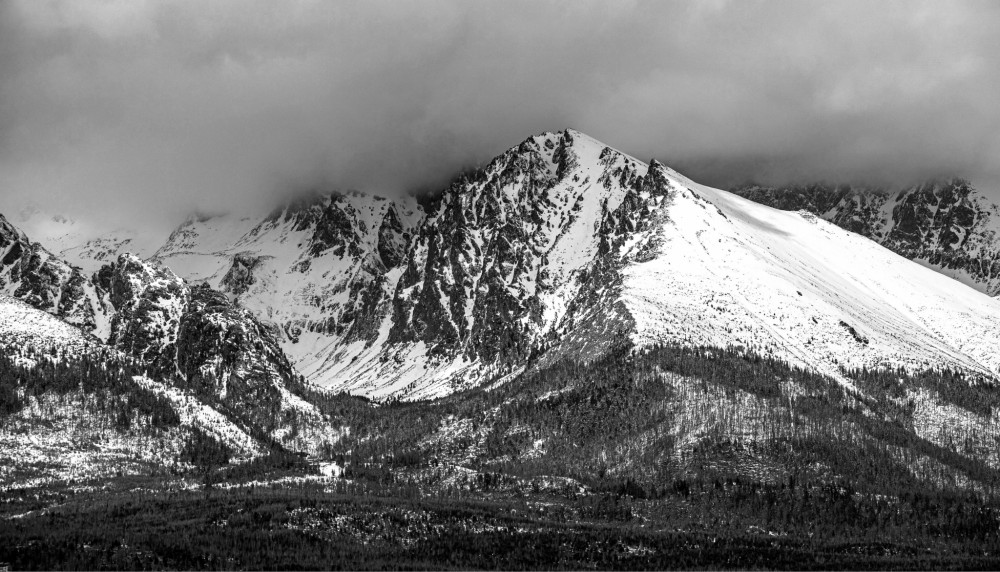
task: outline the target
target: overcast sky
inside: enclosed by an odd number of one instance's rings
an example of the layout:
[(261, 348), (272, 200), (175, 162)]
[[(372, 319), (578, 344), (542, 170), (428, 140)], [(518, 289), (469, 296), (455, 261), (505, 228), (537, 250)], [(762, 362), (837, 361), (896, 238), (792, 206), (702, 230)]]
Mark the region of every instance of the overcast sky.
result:
[(704, 182), (719, 185), (750, 178), (774, 182), (797, 179), (909, 181), (924, 176), (958, 174), (970, 177), (983, 190), (1000, 188), (1000, 3), (830, 1), (580, 2), (408, 2), (280, 1), (0, 0), (0, 213), (33, 201), (44, 208), (83, 217), (96, 213), (157, 225), (172, 224), (191, 209), (218, 210), (307, 186), (322, 185), (388, 194), (441, 185), (456, 170), (481, 163), (536, 132), (573, 127), (646, 161), (653, 156)]

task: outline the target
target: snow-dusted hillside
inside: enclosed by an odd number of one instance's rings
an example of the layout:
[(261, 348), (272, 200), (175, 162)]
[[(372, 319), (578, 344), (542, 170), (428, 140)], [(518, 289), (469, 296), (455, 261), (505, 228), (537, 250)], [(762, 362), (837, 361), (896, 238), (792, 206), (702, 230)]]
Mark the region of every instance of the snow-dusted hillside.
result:
[[(52, 387), (39, 387), (21, 373), (0, 379), (6, 388), (15, 387), (16, 402), (6, 401), (0, 417), (0, 489), (41, 485), (55, 481), (163, 472), (169, 469), (189, 469), (190, 465), (181, 460), (186, 441), (194, 430), (201, 431), (227, 446), (236, 458), (247, 459), (262, 454), (264, 447), (230, 419), (192, 394), (140, 376), (127, 381), (127, 386), (102, 385), (86, 379), (85, 368), (77, 368), (70, 378), (52, 380)], [(61, 319), (16, 299), (0, 295), (0, 350), (5, 358), (23, 368), (71, 367), (82, 359), (105, 370), (118, 368), (129, 361), (128, 357), (106, 346), (98, 339)], [(151, 394), (162, 396), (168, 401), (163, 406), (176, 411), (177, 421), (173, 423), (158, 422), (148, 406)], [(146, 407), (132, 405), (145, 400)]]
[[(677, 174), (664, 170), (670, 189), (654, 226), (640, 235), (624, 254), (631, 257), (622, 272), (621, 299), (636, 324), (631, 336), (639, 345), (670, 341), (721, 346), (741, 345), (835, 376), (840, 367), (893, 368), (899, 366), (916, 369), (950, 366), (992, 375), (1000, 371), (1000, 360), (990, 342), (1000, 333), (1000, 303), (986, 295), (895, 254), (873, 242), (806, 213), (780, 211), (745, 200), (730, 193), (699, 185)], [(646, 248), (641, 258), (633, 254)]]
[[(145, 261), (132, 254), (122, 254), (90, 276), (51, 252), (0, 215), (0, 343), (7, 355), (22, 348), (60, 348), (59, 362), (83, 355), (115, 355), (124, 360), (136, 360), (136, 366), (167, 386), (180, 387), (204, 402), (223, 401), (232, 420), (260, 429), (287, 446), (309, 452), (339, 437), (317, 409), (289, 391), (299, 376), (280, 347), (277, 332), (225, 295), (202, 284), (193, 286), (156, 261)], [(53, 223), (75, 228), (76, 223), (53, 219)]]
[(115, 264), (104, 267), (99, 275), (100, 287), (106, 292), (115, 311), (108, 343), (138, 360), (161, 378), (182, 386), (200, 398), (224, 403), (240, 421), (263, 429), (284, 444), (302, 450), (311, 450), (336, 437), (319, 411), (289, 391), (289, 386), (297, 381), (297, 374), (278, 344), (277, 337), (270, 327), (262, 323), (247, 309), (234, 304), (229, 297), (202, 284), (192, 286), (155, 261), (144, 261), (132, 255), (122, 255)]
[(784, 210), (806, 210), (841, 227), (866, 237), (903, 256), (994, 296), (1000, 294), (1000, 207), (979, 191), (969, 181), (957, 179), (933, 180), (914, 186), (897, 190), (846, 185), (834, 186), (820, 184), (798, 185), (776, 188), (750, 184), (734, 187), (733, 192), (756, 202)]
[(100, 342), (79, 329), (48, 313), (37, 309), (20, 300), (4, 295), (0, 295), (0, 343), (5, 347), (33, 346), (40, 347), (53, 346), (67, 348), (90, 346)]

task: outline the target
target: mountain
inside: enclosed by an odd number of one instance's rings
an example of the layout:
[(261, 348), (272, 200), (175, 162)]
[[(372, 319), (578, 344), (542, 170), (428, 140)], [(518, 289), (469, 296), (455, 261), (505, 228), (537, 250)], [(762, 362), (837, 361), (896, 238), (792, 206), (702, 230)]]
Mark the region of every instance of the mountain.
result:
[(231, 216), (189, 220), (152, 256), (190, 282), (202, 281), (233, 296), (242, 305), (283, 330), (282, 347), (299, 370), (313, 382), (335, 390), (346, 389), (379, 397), (439, 395), (518, 368), (518, 363), (550, 342), (570, 300), (582, 286), (575, 277), (591, 264), (599, 246), (597, 232), (604, 210), (615, 208), (646, 167), (639, 162), (602, 145), (581, 133), (569, 132), (536, 136), (492, 161), (486, 169), (453, 184), (433, 205), (434, 212), (428, 215), (411, 199), (388, 200), (354, 193), (311, 195), (265, 216)]
[[(567, 355), (596, 357), (623, 341), (642, 347), (660, 343), (745, 347), (843, 380), (842, 368), (925, 368), (937, 364), (993, 377), (1000, 363), (990, 348), (1000, 310), (995, 301), (814, 216), (779, 211), (691, 181), (660, 163), (643, 164), (576, 131), (532, 137), (447, 188), (412, 232), (412, 245), (398, 266), (353, 282), (355, 311), (331, 315), (324, 328), (305, 321), (304, 336), (285, 318), (286, 351), (308, 379), (323, 386), (379, 397), (421, 398), (444, 394), (519, 371), (531, 357), (545, 354), (548, 361)], [(302, 238), (276, 241), (291, 251), (280, 259), (302, 291), (315, 287), (294, 272), (326, 258), (353, 269), (359, 259), (376, 259), (370, 222), (368, 248), (311, 248), (316, 236), (360, 236), (360, 224), (309, 226), (287, 212), (262, 224), (250, 221), (233, 244), (256, 247), (244, 256), (263, 260), (262, 231), (299, 232)], [(267, 320), (284, 312), (292, 288), (278, 287), (280, 272), (256, 282), (253, 296), (240, 298)], [(315, 306), (341, 308), (344, 300), (329, 297), (334, 291), (351, 298), (348, 283), (336, 281)], [(226, 248), (234, 275), (258, 274)], [(220, 284), (229, 271), (217, 261), (212, 276)], [(206, 223), (189, 236), (211, 236)], [(359, 337), (357, 311), (369, 332)], [(164, 260), (182, 256), (161, 250)]]
[[(625, 345), (636, 351), (669, 343), (692, 347), (740, 348), (853, 385), (845, 371), (949, 368), (992, 380), (1000, 364), (990, 345), (1000, 325), (999, 302), (806, 212), (784, 212), (694, 182), (658, 162), (643, 163), (576, 131), (532, 136), (474, 172), (460, 177), (424, 209), (411, 200), (390, 200), (358, 194), (311, 193), (268, 214), (193, 218), (178, 228), (148, 261), (127, 254), (98, 271), (91, 281), (52, 255), (38, 256), (64, 273), (32, 271), (29, 276), (67, 276), (43, 282), (42, 292), (60, 292), (81, 281), (87, 299), (108, 321), (106, 341), (162, 375), (175, 375), (254, 418), (253, 403), (274, 403), (269, 418), (293, 407), (285, 392), (302, 377), (321, 387), (375, 397), (413, 399), (440, 396), (567, 359), (593, 360)], [(8, 259), (19, 261), (44, 250), (8, 224)], [(61, 316), (55, 295), (33, 296), (34, 287), (21, 289), (19, 298)], [(965, 203), (959, 201), (938, 219), (969, 223)], [(886, 236), (899, 242), (911, 224), (895, 224)], [(272, 436), (289, 430), (270, 425)]]
[(263, 455), (268, 446), (214, 407), (191, 394), (144, 372), (145, 366), (67, 322), (16, 299), (0, 295), (0, 468), (0, 490), (45, 485), (53, 482), (111, 477), (124, 474), (168, 474), (188, 470), (206, 443), (233, 460), (248, 460)]
[(150, 259), (171, 268), (190, 283), (203, 283), (230, 296), (236, 302), (279, 330), (282, 349), (299, 371), (314, 383), (328, 385), (331, 357), (340, 347), (372, 344), (382, 320), (371, 316), (388, 310), (382, 299), (390, 294), (402, 270), (401, 266), (423, 214), (415, 200), (392, 200), (355, 193), (313, 193), (262, 216), (232, 215), (208, 218), (194, 218), (181, 225)]
[(95, 277), (101, 290), (106, 292), (115, 311), (107, 344), (136, 358), (157, 376), (172, 380), (172, 385), (189, 390), (206, 401), (223, 405), (233, 419), (283, 445), (300, 450), (313, 450), (338, 437), (321, 414), (291, 391), (299, 385), (299, 376), (278, 345), (276, 332), (262, 323), (249, 311), (232, 302), (226, 295), (203, 284), (192, 286), (164, 266), (125, 254), (115, 263), (104, 267)]
[[(206, 566), (278, 567), (335, 561), (367, 568), (383, 554), (407, 554), (414, 562), (496, 564), (470, 555), (528, 553), (515, 563), (642, 568), (680, 546), (700, 564), (763, 567), (776, 562), (825, 567), (995, 565), (1000, 538), (999, 359), (992, 345), (1000, 331), (1000, 301), (842, 227), (869, 221), (862, 194), (832, 223), (804, 209), (780, 210), (692, 181), (654, 159), (646, 164), (574, 130), (533, 136), (421, 202), (328, 191), (306, 194), (269, 212), (190, 218), (148, 257), (125, 252), (88, 275), (8, 224), (3, 227), (5, 293), (0, 299), (0, 490), (25, 489), (0, 507), (0, 559), (28, 568), (53, 550), (52, 563), (76, 556), (89, 567)], [(907, 214), (928, 210), (907, 205), (887, 236), (954, 245), (948, 236), (983, 237), (960, 202), (941, 208), (933, 234)], [(80, 308), (92, 309), (95, 326), (80, 321)], [(718, 558), (698, 560), (710, 544)]]
[(597, 357), (616, 343), (627, 342), (638, 348), (665, 343), (720, 347), (741, 346), (842, 380), (841, 369), (954, 367), (992, 377), (1000, 364), (989, 342), (996, 335), (1000, 306), (992, 299), (889, 252), (872, 242), (810, 215), (783, 212), (695, 183), (656, 161), (646, 165), (575, 131), (533, 137), (494, 160), (483, 170), (451, 186), (421, 227), (393, 295), (393, 313), (381, 352), (362, 353), (333, 378), (333, 385), (367, 393), (390, 392), (414, 397), (439, 394), (455, 387), (448, 380), (476, 383), (477, 371), (494, 374), (516, 371), (526, 358), (548, 350), (547, 361), (566, 355)]
[(850, 383), (841, 371), (853, 368), (918, 370), (936, 365), (993, 377), (1000, 365), (989, 346), (999, 308), (994, 301), (890, 253), (855, 232), (869, 233), (885, 246), (932, 267), (982, 270), (955, 270), (951, 275), (990, 276), (992, 207), (961, 181), (921, 188), (889, 201), (889, 194), (858, 189), (810, 190), (791, 195), (748, 188), (739, 193), (759, 200), (766, 195), (804, 213), (787, 213), (696, 183), (654, 160), (649, 165), (573, 130), (535, 135), (457, 180), (422, 208), (412, 199), (388, 199), (356, 193), (314, 192), (269, 212), (194, 218), (179, 226), (148, 262), (169, 269), (186, 285), (205, 284), (248, 312), (272, 335), (294, 369), (314, 385), (382, 399), (434, 397), (517, 374), (536, 359), (544, 365), (569, 356), (595, 359), (623, 343), (638, 348), (664, 343), (746, 348)]
[(749, 183), (730, 190), (734, 193), (759, 203), (783, 210), (804, 210), (876, 242), (900, 255), (920, 263), (992, 296), (1000, 294), (1000, 207), (981, 194), (965, 179), (930, 181), (911, 187), (893, 191), (865, 186), (811, 184), (772, 188)]

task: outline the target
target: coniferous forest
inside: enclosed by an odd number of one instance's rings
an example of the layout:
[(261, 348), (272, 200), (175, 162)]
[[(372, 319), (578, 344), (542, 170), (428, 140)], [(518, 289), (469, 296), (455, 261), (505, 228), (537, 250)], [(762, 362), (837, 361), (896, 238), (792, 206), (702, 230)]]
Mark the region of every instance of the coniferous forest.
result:
[[(15, 569), (501, 568), (505, 569), (766, 568), (992, 568), (1000, 564), (1000, 476), (977, 431), (998, 399), (995, 386), (951, 371), (843, 371), (854, 387), (742, 348), (660, 346), (635, 352), (623, 347), (593, 362), (537, 363), (507, 384), (469, 390), (436, 401), (375, 404), (361, 398), (322, 392), (301, 382), (292, 389), (351, 432), (312, 456), (290, 451), (273, 442), (261, 455), (242, 460), (224, 443), (196, 427), (181, 434), (171, 470), (7, 489), (0, 512), (0, 564)], [(0, 357), (0, 422), (8, 424), (40, 395), (84, 394), (112, 431), (142, 431), (165, 438), (182, 424), (170, 401), (135, 384), (136, 366), (110, 355), (66, 359), (45, 347), (29, 361)], [(922, 402), (930, 400), (965, 422), (947, 435), (926, 435), (919, 430)]]

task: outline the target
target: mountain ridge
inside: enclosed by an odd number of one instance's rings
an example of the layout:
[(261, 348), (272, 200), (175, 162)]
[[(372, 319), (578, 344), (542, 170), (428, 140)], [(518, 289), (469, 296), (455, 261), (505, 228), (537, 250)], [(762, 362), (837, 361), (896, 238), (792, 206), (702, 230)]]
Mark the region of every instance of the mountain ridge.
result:
[[(297, 372), (322, 387), (383, 399), (435, 397), (514, 374), (539, 356), (548, 363), (568, 355), (598, 357), (616, 345), (675, 343), (751, 349), (844, 381), (843, 368), (922, 368), (933, 362), (993, 378), (999, 366), (980, 343), (995, 331), (986, 317), (997, 313), (994, 302), (981, 301), (929, 274), (905, 265), (808, 214), (779, 214), (690, 180), (654, 159), (648, 165), (570, 128), (529, 137), (476, 170), (459, 177), (423, 209), (413, 199), (393, 200), (358, 193), (314, 192), (262, 215), (198, 216), (184, 222), (148, 259), (157, 266), (169, 267), (185, 285), (206, 284), (263, 322)], [(842, 227), (871, 211), (857, 191), (817, 194), (798, 201), (819, 211), (831, 204), (855, 204), (858, 208), (833, 219)], [(955, 183), (949, 221), (968, 225), (968, 187)], [(874, 262), (896, 274), (864, 276), (854, 270)], [(907, 236), (908, 223), (895, 225), (885, 236)], [(924, 212), (903, 202), (898, 212)], [(944, 194), (940, 185), (925, 192)]]

